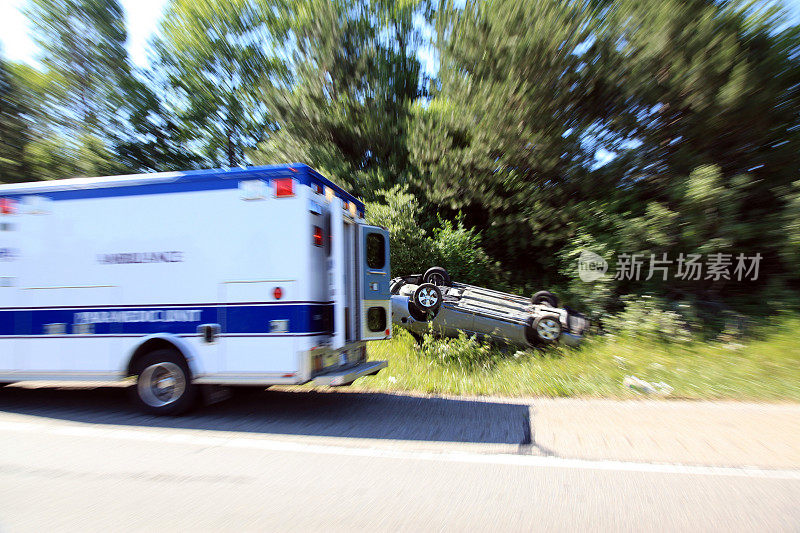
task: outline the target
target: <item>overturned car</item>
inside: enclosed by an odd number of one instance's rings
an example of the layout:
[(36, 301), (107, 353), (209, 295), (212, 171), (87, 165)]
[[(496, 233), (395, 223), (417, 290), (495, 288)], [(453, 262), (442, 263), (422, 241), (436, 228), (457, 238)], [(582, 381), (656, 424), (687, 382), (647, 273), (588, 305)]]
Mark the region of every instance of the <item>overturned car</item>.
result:
[(544, 345), (560, 342), (570, 345), (577, 345), (589, 326), (589, 321), (581, 314), (558, 306), (558, 299), (551, 292), (541, 291), (528, 298), (452, 281), (447, 271), (440, 267), (432, 267), (424, 273), (395, 278), (391, 281), (392, 317), (393, 323), (408, 330), (417, 338), (429, 331), (441, 336), (456, 337), (461, 332), (495, 341), (526, 346)]

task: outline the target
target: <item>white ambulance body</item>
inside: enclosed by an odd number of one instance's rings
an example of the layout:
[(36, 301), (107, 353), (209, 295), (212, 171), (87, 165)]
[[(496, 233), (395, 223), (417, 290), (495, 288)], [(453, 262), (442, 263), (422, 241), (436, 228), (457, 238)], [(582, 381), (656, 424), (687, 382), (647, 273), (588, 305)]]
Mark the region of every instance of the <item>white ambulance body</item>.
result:
[(382, 369), (386, 362), (366, 362), (366, 341), (391, 338), (388, 235), (384, 229), (365, 225), (362, 203), (306, 165), (294, 165), (195, 171), (0, 185), (0, 383), (30, 380), (111, 380), (137, 376), (137, 400), (146, 411), (168, 414), (185, 410), (194, 400), (199, 384), (238, 385), (302, 384), (343, 385)]

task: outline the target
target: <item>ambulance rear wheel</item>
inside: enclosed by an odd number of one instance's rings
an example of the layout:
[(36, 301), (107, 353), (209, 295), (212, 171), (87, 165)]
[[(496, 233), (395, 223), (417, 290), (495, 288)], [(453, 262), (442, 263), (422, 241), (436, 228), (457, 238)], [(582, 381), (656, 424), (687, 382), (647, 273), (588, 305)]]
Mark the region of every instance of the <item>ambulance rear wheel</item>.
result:
[(150, 414), (172, 416), (181, 414), (195, 406), (198, 395), (198, 386), (192, 383), (191, 376), (186, 359), (175, 349), (159, 349), (144, 355), (135, 364), (136, 385), (132, 387), (133, 399), (139, 409)]

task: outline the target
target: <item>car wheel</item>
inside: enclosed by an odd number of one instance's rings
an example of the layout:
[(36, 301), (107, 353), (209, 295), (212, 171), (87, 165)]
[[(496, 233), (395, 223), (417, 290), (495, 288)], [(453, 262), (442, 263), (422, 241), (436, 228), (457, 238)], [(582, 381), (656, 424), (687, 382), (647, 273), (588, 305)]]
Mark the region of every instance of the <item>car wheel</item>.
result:
[(542, 316), (533, 320), (530, 326), (534, 339), (539, 342), (545, 344), (551, 344), (556, 342), (560, 338), (562, 331), (562, 327), (560, 322), (557, 317), (551, 316)]
[(197, 399), (198, 387), (191, 381), (191, 374), (185, 359), (180, 353), (172, 349), (159, 349), (145, 355), (135, 364), (136, 385), (132, 388), (134, 402), (141, 410), (151, 414), (160, 415), (177, 415), (185, 412), (194, 406)]
[(539, 291), (532, 296), (531, 301), (534, 305), (546, 304), (552, 307), (558, 307), (558, 298), (552, 293), (548, 291)]
[(441, 306), (442, 300), (442, 293), (439, 287), (431, 283), (423, 283), (416, 288), (412, 296), (412, 301), (418, 310), (428, 313), (436, 314)]
[(393, 282), (390, 287), (390, 293), (395, 295), (398, 294), (399, 289), (405, 284), (405, 280), (400, 279)]
[(448, 287), (452, 285), (451, 279), (447, 270), (441, 267), (435, 266), (426, 271), (422, 279), (423, 283), (430, 283), (439, 286), (444, 286)]

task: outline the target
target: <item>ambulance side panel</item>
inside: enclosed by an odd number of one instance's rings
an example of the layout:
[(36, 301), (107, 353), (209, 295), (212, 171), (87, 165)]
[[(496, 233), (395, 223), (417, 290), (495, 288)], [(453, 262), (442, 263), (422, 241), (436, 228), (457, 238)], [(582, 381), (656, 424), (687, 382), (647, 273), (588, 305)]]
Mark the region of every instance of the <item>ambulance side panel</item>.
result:
[[(46, 213), (7, 216), (14, 229), (3, 233), (19, 256), (4, 263), (3, 278), (13, 280), (14, 287), (3, 287), (2, 321), (9, 322), (15, 338), (3, 337), (2, 369), (31, 374), (96, 374), (100, 378), (124, 372), (133, 349), (148, 335), (164, 334), (182, 337), (192, 348), (198, 375), (257, 372), (262, 375), (296, 373), (299, 365), (295, 336), (312, 333), (313, 325), (308, 319), (308, 310), (314, 308), (308, 284), (311, 231), (303, 193), (290, 198), (265, 197), (259, 200), (243, 200), (239, 188), (218, 190), (181, 192), (53, 201)], [(203, 343), (196, 330), (199, 324), (220, 324), (220, 336), (214, 344)], [(296, 185), (297, 193), (309, 188)]]

